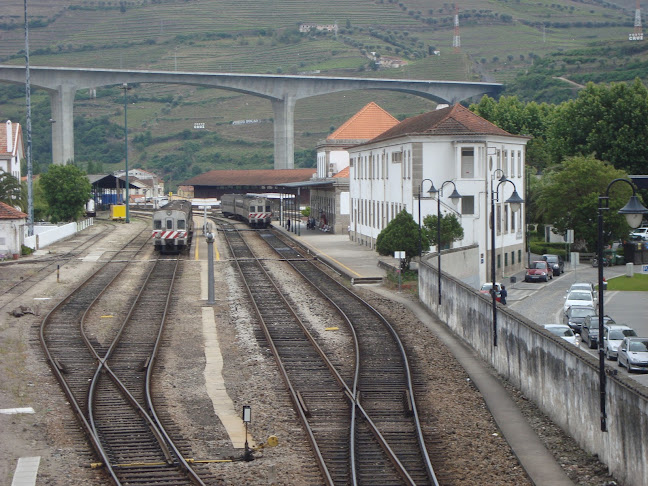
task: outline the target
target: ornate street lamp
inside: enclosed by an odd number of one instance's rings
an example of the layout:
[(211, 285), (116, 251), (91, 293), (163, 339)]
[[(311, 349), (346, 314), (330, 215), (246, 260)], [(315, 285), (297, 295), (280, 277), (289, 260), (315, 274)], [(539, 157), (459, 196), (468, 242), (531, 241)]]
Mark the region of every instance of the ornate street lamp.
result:
[(422, 241), (421, 218), (421, 201), (423, 190), (423, 182), (428, 181), (432, 184), (428, 192), (429, 197), (434, 197), (437, 192), (431, 179), (426, 178), (421, 181), (419, 192), (418, 205), (418, 215), (419, 237), (419, 247), (418, 249), (419, 261), (422, 255)]
[(604, 334), (604, 288), (603, 265), (604, 252), (603, 251), (603, 212), (609, 210), (609, 193), (611, 186), (617, 182), (624, 182), (628, 184), (632, 187), (633, 193), (626, 205), (617, 212), (624, 215), (628, 224), (631, 228), (636, 228), (640, 226), (644, 215), (648, 213), (648, 209), (641, 204), (636, 195), (636, 191), (635, 187), (630, 180), (622, 178), (617, 178), (609, 183), (604, 196), (599, 196), (598, 213), (598, 239), (597, 244), (598, 272), (598, 289), (599, 299), (598, 320), (599, 334), (598, 338), (599, 364), (600, 404), (601, 427), (601, 431), (607, 432), (606, 415), (606, 386), (605, 363), (605, 355), (603, 338)]
[[(435, 190), (432, 197), (437, 196), (437, 240), (438, 272), (438, 305), (441, 305), (441, 214), (440, 201), (443, 189), (446, 184), (452, 184), (454, 189), (450, 197), (451, 201), (455, 206), (462, 197), (458, 192), (453, 181), (447, 180), (442, 183), (438, 191)], [(432, 186), (429, 192), (433, 193), (434, 186)]]
[[(514, 189), (512, 195), (504, 202), (509, 204), (513, 214), (517, 213), (524, 201), (517, 192), (515, 184), (507, 178), (502, 169), (496, 169), (491, 178), (491, 215), (490, 219), (491, 231), (491, 274), (492, 286), (491, 290), (493, 322), (493, 345), (497, 347), (497, 299), (496, 292), (495, 239), (496, 226), (495, 225), (495, 201), (499, 202), (499, 187), (507, 182), (512, 184)], [(501, 175), (499, 182), (494, 189), (493, 182), (499, 171)]]

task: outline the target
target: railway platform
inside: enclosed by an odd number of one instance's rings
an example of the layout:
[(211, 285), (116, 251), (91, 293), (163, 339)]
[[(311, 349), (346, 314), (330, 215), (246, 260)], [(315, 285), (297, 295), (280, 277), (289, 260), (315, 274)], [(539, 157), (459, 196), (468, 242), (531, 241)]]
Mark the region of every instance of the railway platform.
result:
[[(367, 285), (368, 289), (407, 306), (418, 318), (425, 325), (435, 332), (465, 369), (471, 380), (481, 393), (493, 417), (507, 442), (534, 484), (538, 486), (565, 486), (574, 484), (567, 475), (525, 418), (500, 381), (494, 370), (477, 356), (474, 351), (456, 336), (433, 314), (418, 301), (402, 293), (392, 291), (381, 285)], [(397, 266), (397, 262), (394, 258), (380, 256), (376, 251), (352, 242), (346, 234), (339, 235), (303, 229), (298, 233), (274, 225), (287, 236), (308, 248), (312, 253), (355, 283), (378, 284), (386, 274), (387, 268)]]

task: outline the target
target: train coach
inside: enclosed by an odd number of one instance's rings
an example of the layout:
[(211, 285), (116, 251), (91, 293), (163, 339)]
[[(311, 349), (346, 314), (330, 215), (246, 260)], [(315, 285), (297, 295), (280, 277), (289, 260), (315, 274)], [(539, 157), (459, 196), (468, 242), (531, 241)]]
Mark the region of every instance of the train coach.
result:
[(153, 226), (152, 237), (154, 241), (155, 250), (164, 253), (179, 253), (190, 248), (193, 231), (192, 206), (190, 201), (184, 200), (174, 200), (153, 213)]
[(265, 197), (256, 195), (240, 194), (226, 194), (221, 197), (221, 211), (225, 217), (239, 219), (247, 222), (251, 227), (260, 228), (266, 228), (271, 225), (272, 219), (271, 201)]

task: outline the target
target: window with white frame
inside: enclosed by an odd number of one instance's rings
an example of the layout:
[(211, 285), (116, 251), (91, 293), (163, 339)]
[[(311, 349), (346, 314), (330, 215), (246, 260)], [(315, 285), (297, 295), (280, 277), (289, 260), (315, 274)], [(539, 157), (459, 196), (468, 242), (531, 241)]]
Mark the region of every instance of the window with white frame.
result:
[(461, 178), (474, 178), (475, 174), (474, 159), (475, 161), (474, 152), (474, 148), (470, 147), (461, 147)]

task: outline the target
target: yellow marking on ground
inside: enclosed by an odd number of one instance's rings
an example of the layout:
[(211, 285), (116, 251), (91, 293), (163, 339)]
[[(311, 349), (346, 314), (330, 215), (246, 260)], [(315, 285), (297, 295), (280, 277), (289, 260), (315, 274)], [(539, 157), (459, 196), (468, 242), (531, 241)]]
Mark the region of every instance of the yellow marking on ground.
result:
[(115, 316), (111, 315), (103, 315), (99, 317), (103, 318), (112, 318)]
[(324, 331), (335, 331), (339, 330), (339, 327), (328, 327), (324, 329), (326, 330)]
[(196, 241), (195, 248), (194, 260), (198, 260), (199, 258), (199, 241)]
[(216, 261), (220, 261), (220, 254), (219, 254), (217, 246), (215, 241), (214, 240), (214, 245), (215, 259)]
[(328, 258), (344, 268), (356, 276), (361, 277), (363, 277), (362, 276), (337, 260), (328, 255), (324, 253), (321, 254), (324, 255)]

